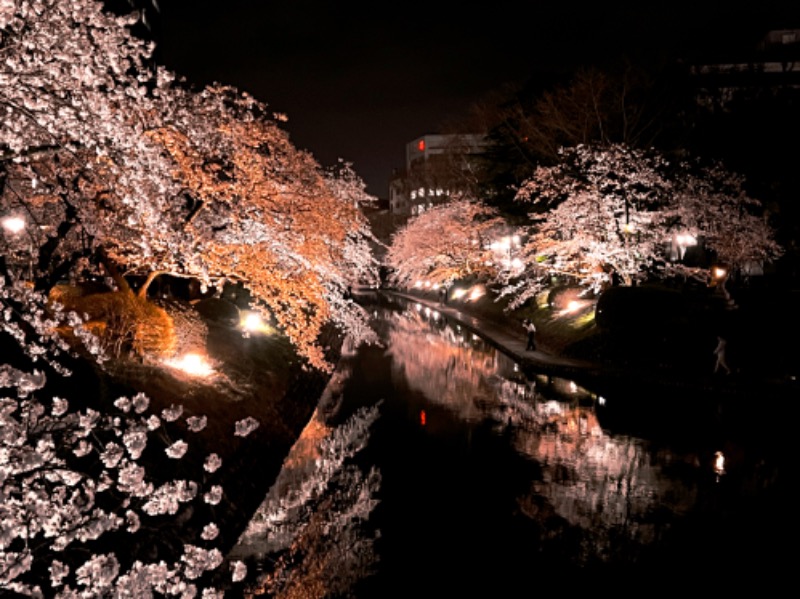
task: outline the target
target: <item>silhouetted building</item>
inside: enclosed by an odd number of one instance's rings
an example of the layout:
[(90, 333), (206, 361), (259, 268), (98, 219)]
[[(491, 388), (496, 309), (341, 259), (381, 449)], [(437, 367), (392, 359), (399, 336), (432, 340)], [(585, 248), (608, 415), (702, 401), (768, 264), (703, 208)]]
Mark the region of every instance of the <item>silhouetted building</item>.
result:
[(480, 158), (484, 153), (488, 143), (484, 135), (472, 134), (426, 134), (406, 144), (406, 159), (404, 168), (395, 170), (389, 181), (389, 209), (392, 214), (404, 216), (413, 216), (421, 213), (434, 205), (468, 194), (477, 181), (477, 171)]
[(698, 102), (709, 108), (726, 109), (731, 102), (735, 102), (743, 96), (751, 96), (769, 92), (774, 94), (786, 89), (800, 90), (800, 29), (781, 29), (767, 32), (762, 41), (748, 51), (741, 51), (727, 60), (704, 64), (696, 64), (691, 67)]

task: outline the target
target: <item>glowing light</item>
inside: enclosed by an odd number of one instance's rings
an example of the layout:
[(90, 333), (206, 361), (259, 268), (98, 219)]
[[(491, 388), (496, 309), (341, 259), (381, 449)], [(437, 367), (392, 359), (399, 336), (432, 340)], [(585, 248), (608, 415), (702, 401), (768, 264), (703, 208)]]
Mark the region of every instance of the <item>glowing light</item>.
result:
[(466, 290), (462, 289), (455, 289), (452, 294), (453, 299), (459, 299), (465, 295), (466, 294)]
[(244, 312), (240, 321), (240, 327), (249, 332), (269, 333), (271, 330), (270, 326), (264, 322), (261, 316), (258, 312)]
[(572, 299), (574, 300), (569, 300), (566, 304), (558, 313), (561, 316), (566, 316), (574, 314), (582, 310), (591, 305), (592, 305), (592, 301)]
[(205, 356), (198, 353), (188, 353), (176, 358), (170, 359), (163, 361), (167, 366), (181, 371), (193, 376), (204, 377), (210, 376), (214, 373), (214, 369), (210, 365)]
[(724, 278), (727, 274), (727, 272), (725, 268), (719, 266), (715, 266), (713, 270), (713, 275), (716, 279), (720, 279)]
[(714, 470), (718, 476), (725, 474), (725, 459), (723, 454), (720, 450), (715, 453), (714, 466)]
[(23, 230), (26, 225), (24, 218), (13, 216), (15, 217), (7, 217), (2, 219), (2, 225), (5, 229), (11, 233), (16, 234)]
[(484, 295), (484, 290), (480, 287), (474, 287), (470, 292), (468, 297), (468, 301), (474, 301), (478, 299)]
[(427, 419), (425, 410), (421, 410), (420, 413), (420, 425), (425, 426), (427, 422)]

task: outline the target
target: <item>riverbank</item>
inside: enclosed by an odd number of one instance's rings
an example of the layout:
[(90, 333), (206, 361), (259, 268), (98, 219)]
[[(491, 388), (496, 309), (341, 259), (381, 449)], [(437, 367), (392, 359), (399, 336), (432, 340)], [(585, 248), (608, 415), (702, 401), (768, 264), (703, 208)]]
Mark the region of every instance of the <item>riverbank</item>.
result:
[[(569, 315), (561, 309), (548, 306), (537, 309), (507, 312), (500, 305), (485, 297), (470, 302), (449, 300), (446, 305), (431, 294), (409, 292), (397, 290), (381, 290), (380, 292), (414, 301), (458, 321), (514, 359), (527, 371), (548, 373), (573, 379), (609, 393), (629, 391), (643, 385), (657, 385), (667, 393), (711, 393), (745, 397), (764, 394), (771, 398), (796, 397), (800, 389), (797, 377), (772, 371), (762, 372), (742, 362), (744, 355), (738, 354), (733, 374), (714, 373), (714, 338), (708, 327), (697, 327), (693, 336), (685, 339), (686, 347), (678, 350), (666, 339), (655, 339), (642, 330), (628, 330), (618, 333), (602, 330), (588, 314), (589, 308)], [(526, 336), (522, 324), (523, 318), (531, 318), (537, 326), (537, 351), (526, 351)], [(762, 351), (761, 360), (766, 359), (766, 351)]]

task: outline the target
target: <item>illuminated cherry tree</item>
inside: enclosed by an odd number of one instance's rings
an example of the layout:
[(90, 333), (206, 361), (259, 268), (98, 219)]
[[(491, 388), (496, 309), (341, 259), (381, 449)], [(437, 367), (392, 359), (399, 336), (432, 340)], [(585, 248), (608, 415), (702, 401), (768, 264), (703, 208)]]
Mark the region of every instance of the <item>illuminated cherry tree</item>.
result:
[[(325, 324), (332, 323), (357, 340), (369, 335), (364, 313), (346, 297), (347, 287), (373, 275), (368, 230), (359, 207), (370, 198), (348, 164), (328, 172), (291, 144), (278, 119), (247, 94), (216, 85), (196, 92), (181, 85), (171, 73), (149, 64), (152, 46), (129, 35), (135, 19), (105, 14), (102, 3), (90, 0), (0, 0), (0, 213), (5, 227), (0, 233), (0, 349), (0, 589), (32, 596), (221, 596), (208, 577), (234, 584), (246, 576), (242, 564), (226, 564), (217, 543), (221, 526), (212, 518), (166, 551), (155, 550), (159, 526), (206, 514), (224, 498), (225, 489), (211, 482), (223, 463), (217, 454), (204, 455), (199, 468), (175, 468), (176, 477), (162, 476), (168, 465), (192, 458), (193, 437), (207, 426), (202, 414), (184, 415), (180, 405), (153, 411), (150, 398), (140, 393), (114, 399), (95, 397), (82, 386), (110, 356), (82, 318), (45, 295), (60, 281), (78, 283), (100, 276), (133, 297), (125, 277), (141, 280), (135, 296), (146, 304), (148, 284), (159, 272), (193, 278), (212, 288), (232, 281), (248, 286), (260, 308), (269, 312), (311, 365), (327, 368), (317, 337)], [(247, 437), (259, 423), (246, 417), (231, 430), (232, 437)], [(69, 345), (58, 331), (72, 330)]]
[(725, 264), (730, 270), (743, 269), (754, 263), (765, 263), (780, 257), (781, 251), (759, 201), (747, 195), (742, 178), (716, 164), (702, 166), (698, 161), (671, 163), (658, 153), (635, 150), (621, 145), (599, 147), (579, 146), (563, 152), (563, 163), (554, 167), (540, 167), (518, 191), (517, 200), (529, 206), (530, 233), (523, 250), (527, 262), (524, 275), (506, 286), (500, 294), (512, 296), (512, 305), (521, 305), (545, 286), (552, 275), (564, 275), (587, 288), (599, 290), (617, 276), (623, 284), (634, 284), (651, 278), (690, 277), (707, 280), (709, 265), (684, 263), (682, 254), (688, 246), (698, 244), (718, 262)]
[[(241, 564), (227, 563), (217, 543), (220, 530), (213, 518), (213, 509), (223, 498), (224, 488), (215, 482), (215, 472), (223, 467), (223, 459), (211, 451), (192, 466), (164, 466), (162, 462), (178, 464), (185, 459), (196, 436), (207, 426), (206, 416), (186, 413), (179, 404), (155, 411), (144, 393), (118, 398), (107, 406), (81, 392), (89, 383), (80, 361), (54, 329), (66, 320), (81, 331), (76, 315), (50, 309), (43, 294), (22, 287), (0, 285), (0, 305), (6, 315), (25, 312), (23, 321), (9, 316), (0, 323), (0, 342), (6, 362), (0, 368), (0, 588), (32, 597), (114, 596), (121, 593), (137, 596), (196, 596), (222, 596), (211, 581), (212, 572), (223, 585), (233, 585), (244, 577)], [(193, 514), (205, 518), (194, 535), (187, 533), (174, 545), (164, 541), (164, 517), (179, 522)], [(230, 436), (247, 437), (259, 424), (250, 417), (235, 423)], [(83, 331), (86, 350), (99, 355), (99, 348), (87, 331)]]
[(473, 275), (489, 277), (503, 267), (496, 262), (497, 257), (491, 246), (501, 234), (505, 227), (505, 222), (494, 210), (476, 201), (460, 200), (434, 207), (415, 217), (393, 235), (385, 263), (392, 269), (391, 279), (393, 284), (402, 287), (413, 287), (419, 280), (446, 286), (457, 280)]
[(349, 286), (374, 279), (375, 264), (369, 250), (370, 232), (360, 206), (371, 199), (347, 164), (333, 172), (322, 169), (309, 154), (294, 147), (280, 125), (283, 120), (247, 94), (216, 85), (196, 92), (180, 84), (172, 73), (150, 64), (151, 47), (128, 34), (132, 19), (104, 14), (101, 3), (88, 0), (72, 2), (18, 0), (0, 3), (0, 26), (4, 64), (0, 97), (6, 113), (0, 139), (4, 169), (1, 212), (22, 218), (29, 224), (20, 234), (3, 236), (13, 255), (36, 254), (29, 260), (38, 289), (46, 290), (60, 280), (115, 270), (145, 280), (137, 294), (145, 300), (149, 282), (160, 273), (195, 278), (205, 286), (221, 288), (227, 282), (243, 283), (252, 293), (258, 307), (270, 315), (312, 365), (327, 368), (316, 340), (325, 323), (333, 323), (358, 339), (370, 335), (363, 312), (345, 297)]

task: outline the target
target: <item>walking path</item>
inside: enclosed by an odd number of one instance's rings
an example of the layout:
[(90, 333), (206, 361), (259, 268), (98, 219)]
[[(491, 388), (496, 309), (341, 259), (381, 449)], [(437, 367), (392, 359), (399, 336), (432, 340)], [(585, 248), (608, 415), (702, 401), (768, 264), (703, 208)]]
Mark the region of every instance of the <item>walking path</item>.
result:
[(458, 322), (480, 336), (520, 364), (525, 372), (542, 372), (572, 379), (597, 388), (629, 388), (641, 385), (657, 385), (680, 392), (688, 390), (733, 395), (764, 393), (767, 399), (786, 397), (793, 399), (800, 398), (800, 383), (795, 379), (760, 378), (751, 376), (715, 374), (701, 375), (668, 368), (625, 368), (556, 355), (540, 350), (526, 351), (526, 337), (523, 328), (512, 331), (493, 322), (482, 319), (451, 305), (444, 305), (429, 299), (398, 291), (380, 290), (384, 294), (400, 297), (426, 306)]

